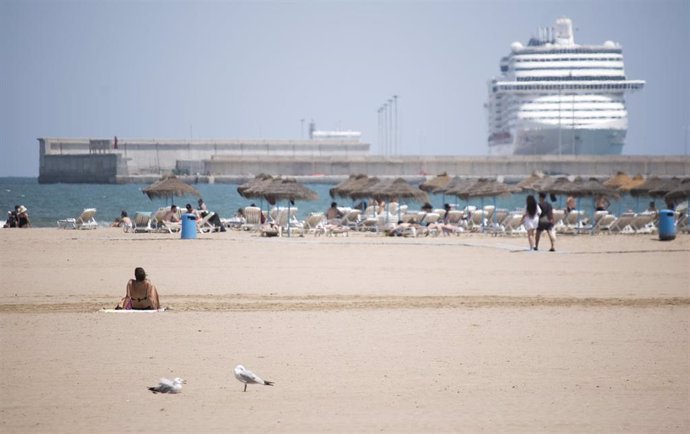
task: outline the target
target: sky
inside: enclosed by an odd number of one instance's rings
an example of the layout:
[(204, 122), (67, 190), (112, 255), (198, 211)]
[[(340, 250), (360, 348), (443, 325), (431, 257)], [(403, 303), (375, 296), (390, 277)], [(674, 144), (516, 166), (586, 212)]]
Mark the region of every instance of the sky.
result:
[(143, 138), (244, 139), (298, 139), (307, 134), (307, 124), (313, 120), (319, 130), (361, 130), (362, 140), (371, 144), (371, 153), (380, 153), (378, 109), (392, 96), (397, 94), (401, 155), (487, 155), (487, 81), (499, 73), (499, 58), (508, 54), (512, 41), (527, 42), (539, 28), (552, 25), (556, 18), (566, 15), (574, 21), (576, 44), (599, 44), (610, 39), (623, 45), (627, 78), (647, 80), (645, 89), (627, 96), (629, 126), (624, 154), (678, 155), (687, 153), (690, 115), (690, 0), (645, 0), (545, 1), (541, 0), (373, 1), (294, 0), (290, 1), (128, 1), (0, 0), (0, 176), (38, 176), (38, 137)]

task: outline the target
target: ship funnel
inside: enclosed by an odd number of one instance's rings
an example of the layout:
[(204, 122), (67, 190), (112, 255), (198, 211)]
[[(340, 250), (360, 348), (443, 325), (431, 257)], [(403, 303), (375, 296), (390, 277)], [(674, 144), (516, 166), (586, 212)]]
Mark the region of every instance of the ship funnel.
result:
[(555, 42), (559, 45), (564, 45), (571, 46), (575, 45), (572, 27), (572, 21), (568, 18), (563, 17), (556, 20), (555, 27)]

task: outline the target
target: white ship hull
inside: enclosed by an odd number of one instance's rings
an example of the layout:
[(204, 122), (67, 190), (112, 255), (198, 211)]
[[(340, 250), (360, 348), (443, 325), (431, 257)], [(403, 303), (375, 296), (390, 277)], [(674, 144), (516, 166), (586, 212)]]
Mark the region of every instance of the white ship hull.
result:
[(619, 121), (591, 127), (573, 128), (531, 124), (512, 132), (511, 136), (514, 140), (508, 143), (494, 144), (489, 147), (489, 155), (618, 155), (622, 153), (627, 130), (623, 122)]
[(626, 130), (608, 129), (587, 130), (583, 129), (562, 130), (559, 134), (558, 130), (539, 129), (541, 130), (527, 130), (519, 132), (516, 143), (494, 145), (490, 147), (490, 155), (620, 155), (623, 148)]

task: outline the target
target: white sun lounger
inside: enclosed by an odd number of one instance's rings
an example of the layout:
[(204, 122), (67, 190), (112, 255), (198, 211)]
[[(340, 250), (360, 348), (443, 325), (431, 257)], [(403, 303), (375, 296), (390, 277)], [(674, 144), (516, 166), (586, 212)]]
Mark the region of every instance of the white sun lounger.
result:
[(89, 208), (83, 210), (81, 214), (76, 218), (70, 218), (57, 221), (58, 228), (67, 229), (96, 229), (98, 226), (96, 221), (94, 217), (96, 213), (96, 208)]
[(244, 208), (244, 214), (246, 221), (245, 223), (241, 225), (241, 229), (246, 230), (258, 230), (261, 226), (261, 208), (249, 206)]
[(143, 212), (137, 211), (133, 223), (134, 227), (133, 230), (135, 233), (146, 232), (150, 232), (154, 230), (152, 223), (151, 212)]
[(653, 233), (656, 229), (654, 221), (657, 216), (657, 214), (653, 212), (644, 212), (636, 215), (630, 225), (636, 233)]

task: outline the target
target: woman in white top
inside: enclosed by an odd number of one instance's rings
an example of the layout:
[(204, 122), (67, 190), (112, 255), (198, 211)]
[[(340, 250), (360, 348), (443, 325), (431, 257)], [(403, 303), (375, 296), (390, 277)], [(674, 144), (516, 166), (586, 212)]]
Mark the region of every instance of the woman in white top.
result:
[(541, 212), (541, 210), (534, 196), (529, 194), (526, 199), (526, 206), (525, 213), (522, 218), (521, 222), (527, 231), (530, 250), (536, 249), (534, 247), (535, 232), (538, 225)]

